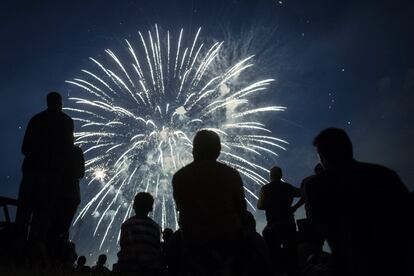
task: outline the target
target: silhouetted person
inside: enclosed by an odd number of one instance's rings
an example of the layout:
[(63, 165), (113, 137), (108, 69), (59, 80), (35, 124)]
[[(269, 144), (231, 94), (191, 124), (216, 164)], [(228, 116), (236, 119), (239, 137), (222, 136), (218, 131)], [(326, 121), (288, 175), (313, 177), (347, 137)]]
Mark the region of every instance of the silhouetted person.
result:
[(195, 136), (193, 143), (193, 155), (194, 161), (181, 169), (172, 178), (173, 194), (179, 215), (179, 222), (182, 232), (183, 239), (191, 257), (198, 255), (190, 253), (207, 252), (214, 250), (225, 257), (234, 255), (242, 238), (246, 208), (243, 184), (239, 173), (234, 169), (215, 160), (220, 156), (221, 147), (220, 138), (215, 132), (208, 130), (200, 130)]
[[(315, 256), (322, 253), (323, 243), (324, 245), (324, 240), (320, 233), (314, 229), (314, 225), (308, 222), (311, 220), (301, 220), (306, 229), (306, 244), (309, 248), (310, 252)], [(293, 210), (295, 211), (300, 207), (306, 203), (305, 197), (306, 183), (310, 179), (315, 175), (323, 171), (323, 167), (319, 162), (314, 168), (314, 175), (309, 176), (302, 180), (301, 185), (301, 197), (299, 201), (293, 206)], [(309, 217), (306, 204), (305, 207), (305, 212), (307, 217)]]
[[(307, 184), (306, 183), (307, 178), (305, 178), (302, 182), (300, 186), (301, 195), (300, 199), (297, 203), (292, 206), (292, 209), (293, 213), (303, 205), (305, 204), (304, 191), (305, 188), (303, 187)], [(319, 162), (314, 168), (314, 174), (316, 174), (322, 171), (323, 169), (322, 165)]]
[[(27, 240), (28, 234), (36, 256), (44, 259), (48, 256), (45, 243), (51, 223), (50, 217), (50, 213), (56, 199), (56, 194), (62, 183), (63, 174), (67, 157), (73, 144), (72, 140), (74, 128), (73, 120), (62, 111), (62, 97), (56, 92), (52, 92), (47, 95), (47, 109), (34, 116), (29, 122), (25, 133), (22, 148), (22, 152), (25, 156), (22, 168), (23, 173), (23, 177), (19, 191), (19, 205), (16, 216), (16, 222), (21, 241)], [(29, 225), (30, 223), (30, 233), (28, 233)]]
[(244, 262), (248, 264), (245, 276), (246, 275), (269, 275), (271, 268), (271, 263), (269, 251), (268, 247), (265, 242), (261, 235), (256, 231), (256, 220), (251, 212), (247, 211), (246, 214), (246, 230), (247, 236), (246, 243), (248, 250), (246, 250), (246, 254), (244, 260)]
[(116, 271), (121, 274), (156, 275), (161, 271), (161, 259), (160, 228), (158, 224), (148, 217), (148, 215), (153, 209), (154, 198), (148, 193), (144, 192), (140, 192), (135, 196), (133, 208), (134, 208), (136, 215), (122, 223), (120, 239), (120, 251), (118, 254), (118, 262), (116, 265)]
[[(271, 182), (263, 186), (260, 192), (260, 196), (257, 205), (258, 209), (265, 210), (267, 222), (267, 224), (263, 232), (263, 236), (270, 250), (274, 262), (275, 268), (291, 272), (295, 269), (296, 263), (296, 227), (293, 212), (292, 204), (295, 197), (300, 197), (301, 193), (299, 189), (281, 180), (282, 178), (282, 170), (278, 167), (273, 167), (270, 171), (270, 176)], [(283, 269), (283, 264), (287, 265)]]
[(91, 268), (88, 266), (86, 266), (86, 257), (84, 256), (79, 256), (77, 260), (76, 264), (73, 270), (75, 272), (79, 274), (89, 274), (91, 272)]
[(91, 268), (91, 275), (95, 276), (96, 275), (106, 275), (110, 273), (111, 272), (105, 265), (107, 260), (107, 256), (104, 254), (100, 254), (102, 255), (99, 255), (96, 265)]
[(353, 159), (353, 149), (351, 141), (348, 136), (343, 130), (329, 127), (316, 136), (314, 143), (324, 169), (323, 171), (307, 180), (305, 191), (306, 207), (310, 218), (312, 222), (328, 242), (332, 251), (333, 262), (335, 275), (402, 275), (405, 268), (405, 261), (407, 238), (405, 218), (406, 220), (408, 191), (395, 172), (382, 166), (358, 162)]

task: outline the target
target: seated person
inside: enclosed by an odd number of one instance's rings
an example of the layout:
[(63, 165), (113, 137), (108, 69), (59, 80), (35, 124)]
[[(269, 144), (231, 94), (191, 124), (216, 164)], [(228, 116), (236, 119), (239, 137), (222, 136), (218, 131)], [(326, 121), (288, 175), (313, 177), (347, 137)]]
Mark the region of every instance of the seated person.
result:
[(105, 254), (101, 254), (100, 256), (99, 254), (98, 260), (96, 265), (92, 267), (91, 271), (91, 275), (106, 275), (110, 273), (111, 272), (105, 265), (107, 260), (107, 256)]
[(140, 192), (135, 196), (133, 208), (134, 208), (136, 215), (125, 221), (121, 226), (120, 247), (120, 251), (118, 254), (118, 262), (114, 267), (116, 271), (121, 274), (130, 274), (155, 275), (161, 270), (161, 245), (160, 241), (161, 237), (160, 228), (158, 224), (147, 216), (153, 209), (154, 200), (150, 193)]

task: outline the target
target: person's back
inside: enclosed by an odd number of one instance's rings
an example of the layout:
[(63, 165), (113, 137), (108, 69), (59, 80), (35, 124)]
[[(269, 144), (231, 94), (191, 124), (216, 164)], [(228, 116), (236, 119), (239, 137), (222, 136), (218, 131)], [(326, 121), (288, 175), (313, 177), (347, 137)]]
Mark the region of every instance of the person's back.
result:
[(174, 175), (173, 182), (174, 195), (180, 215), (180, 225), (186, 235), (194, 239), (207, 242), (214, 239), (228, 236), (238, 231), (242, 228), (242, 215), (241, 211), (246, 209), (244, 199), (243, 187), (241, 179), (237, 171), (221, 163), (214, 160), (196, 160), (180, 170)]
[(281, 181), (272, 181), (262, 187), (261, 194), (262, 194), (261, 198), (265, 200), (262, 207), (266, 212), (266, 218), (268, 223), (279, 222), (293, 222), (294, 220), (292, 205), (294, 198), (300, 196), (300, 190), (288, 183)]
[(121, 226), (120, 245), (121, 249), (118, 254), (118, 262), (116, 265), (117, 272), (122, 273), (141, 273), (147, 275), (153, 275), (159, 272), (161, 268), (161, 259), (160, 228), (157, 223), (148, 217), (148, 213), (152, 210), (153, 202), (154, 201), (151, 195), (147, 193), (141, 192), (136, 195), (134, 202), (134, 208), (136, 215), (125, 221)]
[(315, 144), (321, 157), (325, 170), (309, 179), (305, 187), (307, 209), (311, 220), (322, 230), (332, 249), (335, 271), (341, 275), (375, 275), (379, 273), (387, 273), (391, 275), (401, 275), (404, 268), (405, 248), (406, 238), (405, 215), (407, 208), (408, 191), (399, 178), (393, 171), (381, 166), (358, 162), (352, 159), (352, 145), (348, 137), (343, 131), (335, 129), (327, 129), (315, 138)]
[(174, 198), (179, 214), (179, 224), (181, 229), (185, 262), (189, 273), (200, 274), (200, 267), (206, 273), (214, 274), (221, 270), (230, 270), (236, 274), (242, 267), (236, 266), (232, 260), (239, 259), (242, 248), (244, 221), (246, 211), (243, 184), (239, 174), (235, 169), (216, 161), (221, 151), (220, 137), (214, 132), (209, 130), (200, 130), (195, 136), (193, 143), (193, 153), (194, 161), (177, 172), (173, 177), (172, 181)]
[(161, 252), (160, 243), (160, 232), (158, 224), (149, 217), (142, 217), (134, 216), (123, 223), (121, 228), (122, 236), (120, 240), (121, 251), (118, 253), (119, 263), (124, 265), (133, 269), (137, 266), (141, 266), (159, 269), (160, 265)]

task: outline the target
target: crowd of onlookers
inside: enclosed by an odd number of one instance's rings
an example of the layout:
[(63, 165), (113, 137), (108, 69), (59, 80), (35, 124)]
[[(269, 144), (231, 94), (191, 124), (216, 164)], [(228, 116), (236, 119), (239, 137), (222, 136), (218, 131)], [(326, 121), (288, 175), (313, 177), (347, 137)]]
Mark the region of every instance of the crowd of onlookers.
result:
[[(382, 166), (359, 162), (353, 158), (353, 146), (347, 134), (342, 129), (328, 128), (319, 133), (313, 142), (321, 162), (316, 165), (314, 174), (304, 179), (299, 188), (284, 182), (282, 169), (276, 166), (270, 169), (270, 182), (262, 187), (257, 202), (257, 209), (265, 211), (267, 223), (261, 235), (256, 231), (256, 222), (252, 213), (247, 210), (243, 182), (237, 170), (218, 161), (221, 149), (220, 137), (214, 132), (206, 129), (197, 132), (193, 141), (193, 161), (175, 173), (172, 180), (173, 197), (179, 214), (179, 230), (165, 229), (161, 231), (160, 226), (149, 216), (154, 204), (154, 198), (148, 192), (138, 192), (132, 205), (136, 214), (122, 223), (119, 244), (118, 259), (110, 271), (106, 266), (106, 255), (100, 255), (94, 267), (87, 267), (85, 255), (77, 258), (74, 244), (69, 241), (69, 227), (80, 201), (79, 182), (85, 171), (82, 149), (74, 145), (73, 134), (74, 128), (72, 119), (62, 112), (62, 98), (57, 92), (51, 92), (47, 98), (48, 108), (31, 119), (27, 127), (22, 148), (24, 156), (23, 177), (19, 192), (19, 204), (16, 217), (14, 264), (42, 267), (63, 267), (75, 273), (93, 275), (112, 274), (119, 275), (345, 275), (411, 275), (409, 264), (413, 257), (409, 250), (412, 246), (413, 215), (412, 196), (395, 172)], [(294, 212), (304, 204), (307, 218), (295, 221)], [(323, 251), (324, 243), (329, 245), (330, 253)]]

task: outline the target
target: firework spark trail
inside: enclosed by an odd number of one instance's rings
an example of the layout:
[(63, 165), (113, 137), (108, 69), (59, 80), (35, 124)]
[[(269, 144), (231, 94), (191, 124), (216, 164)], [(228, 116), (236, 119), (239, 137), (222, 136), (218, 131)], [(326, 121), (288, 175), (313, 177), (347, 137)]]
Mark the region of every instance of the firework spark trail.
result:
[(253, 66), (254, 56), (248, 56), (226, 69), (217, 69), (217, 57), (222, 58), (224, 42), (216, 42), (209, 46), (200, 38), (201, 27), (197, 31), (188, 47), (186, 47), (184, 29), (180, 30), (176, 43), (171, 32), (166, 30), (166, 40), (162, 37), (163, 32), (155, 24), (155, 31), (148, 31), (148, 35), (138, 32), (135, 46), (132, 40), (125, 40), (126, 54), (116, 54), (113, 50), (105, 49), (107, 60), (90, 59), (95, 69), (81, 70), (82, 75), (66, 82), (72, 86), (74, 95), (69, 98), (74, 105), (64, 109), (74, 115), (83, 130), (75, 134), (77, 144), (84, 148), (88, 178), (87, 200), (75, 219), (74, 226), (87, 219), (93, 223), (93, 234), (101, 238), (99, 248), (118, 241), (120, 226), (131, 214), (134, 195), (139, 191), (148, 191), (156, 197), (152, 217), (163, 227), (178, 227), (178, 217), (172, 196), (171, 181), (172, 175), (180, 168), (191, 161), (192, 136), (200, 129), (209, 129), (217, 132), (222, 140), (221, 161), (239, 170), (244, 180), (247, 204), (254, 210), (253, 202), (257, 199), (256, 193), (266, 181), (267, 170), (262, 164), (278, 156), (276, 150), (285, 150), (286, 141), (269, 135), (273, 132), (256, 119), (263, 113), (285, 111), (285, 106), (254, 106), (251, 101), (257, 94), (266, 91), (274, 79), (264, 79), (249, 83), (238, 80), (239, 76), (248, 72)]

